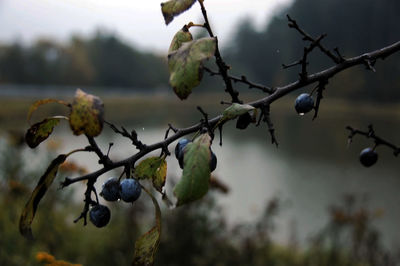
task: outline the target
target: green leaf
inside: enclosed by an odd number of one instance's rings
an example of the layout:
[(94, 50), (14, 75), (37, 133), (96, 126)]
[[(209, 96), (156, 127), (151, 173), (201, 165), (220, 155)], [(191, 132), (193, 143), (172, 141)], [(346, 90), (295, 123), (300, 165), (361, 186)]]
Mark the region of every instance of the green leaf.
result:
[(31, 228), (32, 223), (39, 203), (45, 194), (47, 190), (51, 185), (56, 176), (59, 167), (66, 159), (69, 155), (62, 154), (52, 161), (44, 174), (40, 179), (37, 185), (33, 191), (30, 198), (26, 204), (22, 212), (19, 223), (19, 230), (21, 234), (25, 237), (29, 239), (33, 239), (33, 236)]
[(206, 38), (202, 38), (198, 40), (182, 43), (181, 47), (168, 55), (168, 63), (170, 75), (169, 83), (173, 88), (178, 97), (183, 100), (187, 98), (191, 93), (193, 88), (199, 85), (203, 74), (203, 61), (213, 56), (216, 49), (216, 39), (208, 37)]
[(247, 104), (242, 104), (234, 103), (224, 110), (222, 120), (229, 120), (233, 119), (250, 111), (256, 109), (252, 106)]
[(201, 198), (207, 193), (209, 186), (211, 151), (210, 153), (211, 137), (207, 134), (202, 134), (191, 143), (187, 144), (184, 150), (184, 165), (182, 177), (179, 183), (174, 187), (174, 193), (178, 200), (177, 205), (178, 206), (188, 203)]
[(35, 124), (30, 127), (27, 131), (25, 135), (25, 140), (29, 147), (33, 148), (37, 147), (40, 143), (47, 139), (51, 133), (52, 133), (55, 126), (58, 125), (61, 118), (65, 119), (69, 119), (68, 118), (60, 116), (57, 117), (47, 118), (42, 121)]
[(150, 196), (155, 207), (155, 213), (156, 223), (154, 227), (149, 231), (140, 237), (135, 243), (133, 265), (136, 266), (149, 266), (154, 264), (154, 259), (160, 242), (161, 228), (161, 211), (157, 201), (151, 193), (144, 188), (143, 188), (148, 195)]
[(53, 99), (42, 99), (37, 101), (31, 105), (29, 110), (28, 112), (27, 121), (29, 121), (32, 115), (37, 109), (39, 106), (50, 103), (54, 103), (54, 102), (65, 105), (65, 106), (69, 106), (69, 104), (68, 103), (61, 100)]
[(151, 157), (142, 161), (136, 166), (135, 171), (135, 176), (139, 179), (151, 179), (153, 183), (153, 185), (161, 194), (162, 192), (162, 188), (164, 187), (166, 179), (167, 168), (167, 164), (164, 157)]
[(184, 42), (192, 41), (193, 39), (192, 35), (189, 31), (186, 25), (184, 27), (175, 34), (169, 48), (168, 53), (170, 53), (180, 48)]
[(73, 103), (71, 108), (70, 119), (70, 126), (72, 130), (75, 135), (79, 135), (83, 133), (89, 136), (93, 137), (98, 136), (101, 132), (103, 127), (104, 117), (104, 107), (103, 103), (100, 98), (96, 96), (88, 94), (79, 89), (77, 89)]
[(168, 25), (174, 18), (176, 16), (182, 13), (190, 8), (196, 1), (197, 0), (171, 0), (160, 4), (161, 5), (162, 13), (163, 14), (166, 25)]

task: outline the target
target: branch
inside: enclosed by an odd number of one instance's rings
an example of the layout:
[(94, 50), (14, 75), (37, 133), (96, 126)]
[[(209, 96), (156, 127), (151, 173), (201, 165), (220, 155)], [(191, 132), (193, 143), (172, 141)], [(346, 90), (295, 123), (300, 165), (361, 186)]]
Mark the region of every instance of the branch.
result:
[[(228, 74), (228, 78), (234, 82), (236, 83), (237, 82), (243, 83), (249, 86), (250, 90), (251, 88), (255, 88), (258, 89), (266, 93), (271, 94), (274, 92), (274, 88), (272, 88), (259, 84), (249, 81), (246, 76), (242, 75), (240, 78), (235, 76), (229, 75)], [(211, 76), (216, 75), (221, 75), (221, 73), (219, 72), (214, 71), (208, 68), (204, 67), (204, 71), (205, 69)]]
[(368, 131), (363, 131), (356, 129), (352, 128), (351, 126), (347, 126), (346, 129), (348, 129), (350, 132), (348, 139), (349, 139), (349, 143), (351, 143), (354, 136), (358, 134), (364, 136), (368, 138), (372, 138), (374, 141), (376, 146), (381, 145), (387, 146), (392, 149), (395, 156), (398, 156), (400, 153), (400, 147), (397, 146), (383, 139), (375, 134), (373, 127), (373, 125), (369, 125), (368, 127)]
[(104, 164), (102, 165), (106, 166), (112, 163), (108, 156), (109, 155), (104, 155), (98, 146), (96, 142), (93, 137), (86, 135), (87, 138), (91, 148), (96, 153), (99, 158), (99, 164)]
[(123, 130), (120, 130), (114, 125), (113, 124), (106, 121), (104, 122), (110, 126), (110, 127), (114, 132), (123, 136), (130, 139), (131, 140), (133, 145), (139, 150), (143, 149), (145, 146), (142, 142), (138, 140), (137, 132), (134, 130), (130, 131), (132, 132), (130, 133), (123, 127), (120, 128)]
[[(365, 59), (371, 60), (384, 59), (393, 54), (400, 51), (400, 41), (378, 50), (367, 53), (351, 58), (346, 59), (341, 63), (313, 74), (307, 75), (306, 81), (300, 82), (299, 80), (281, 87), (276, 88), (274, 92), (271, 95), (249, 103), (248, 104), (256, 108), (261, 108), (272, 103), (293, 91), (317, 82), (329, 81), (328, 79), (347, 69), (355, 66), (364, 64)], [(203, 123), (198, 123), (193, 126), (181, 129), (175, 129), (175, 133), (164, 140), (153, 144), (144, 146), (144, 148), (132, 156), (120, 161), (112, 162), (106, 166), (92, 173), (79, 177), (73, 179), (67, 178), (62, 182), (61, 186), (65, 187), (76, 182), (87, 180), (96, 180), (101, 175), (113, 169), (129, 165), (134, 165), (136, 161), (143, 157), (145, 155), (155, 150), (164, 148), (176, 140), (186, 135), (194, 133), (202, 129), (204, 125)], [(222, 117), (222, 115), (207, 120), (210, 127), (214, 128)]]
[(262, 108), (262, 112), (261, 116), (263, 116), (263, 122), (265, 122), (267, 124), (271, 139), (271, 143), (276, 145), (277, 148), (279, 145), (275, 135), (275, 130), (274, 126), (270, 117), (270, 106), (268, 105), (264, 105)]
[[(317, 43), (317, 39), (315, 39), (310, 35), (300, 28), (296, 21), (297, 20), (292, 19), (288, 14), (287, 16), (288, 22), (289, 20), (288, 26), (295, 29), (303, 36), (303, 40), (307, 41), (311, 41), (312, 43), (316, 43), (318, 48), (325, 54), (330, 58), (331, 58), (333, 62), (337, 64), (343, 62), (344, 58), (340, 55), (337, 48), (335, 50), (338, 54), (338, 56), (335, 55), (323, 46), (319, 41)], [(325, 38), (325, 35), (321, 35), (324, 36)]]
[(233, 87), (231, 80), (228, 75), (228, 72), (229, 68), (222, 58), (222, 57), (219, 50), (218, 41), (217, 37), (213, 34), (208, 18), (206, 9), (205, 9), (203, 1), (201, 0), (202, 1), (198, 1), (201, 7), (202, 14), (205, 22), (204, 26), (209, 34), (210, 37), (215, 37), (216, 41), (216, 49), (215, 53), (216, 63), (218, 67), (225, 84), (225, 91), (230, 94), (230, 95), (232, 99), (232, 103), (242, 103), (238, 96), (239, 96), (239, 92), (236, 91)]
[[(87, 188), (84, 195), (85, 195), (84, 202), (85, 202), (83, 210), (79, 217), (74, 220), (74, 223), (76, 223), (81, 219), (85, 220), (84, 221), (84, 226), (88, 225), (87, 224), (87, 214), (91, 205), (96, 204), (96, 202), (91, 199), (91, 194), (93, 190), (95, 192), (94, 184), (96, 180), (94, 178), (93, 180), (89, 180), (89, 181), (87, 184)], [(96, 193), (97, 202), (98, 204), (98, 200), (97, 195)]]
[(252, 102), (248, 103), (254, 107), (258, 108), (265, 104), (270, 104), (280, 98), (295, 90), (320, 81), (326, 80), (347, 69), (355, 66), (364, 64), (365, 60), (371, 60), (384, 59), (395, 53), (400, 51), (400, 41), (399, 41), (390, 45), (374, 51), (350, 58), (346, 59), (342, 62), (331, 67), (315, 73), (307, 75), (306, 81), (301, 82), (298, 80), (296, 81), (281, 87), (277, 87), (274, 93), (269, 96), (260, 99)]

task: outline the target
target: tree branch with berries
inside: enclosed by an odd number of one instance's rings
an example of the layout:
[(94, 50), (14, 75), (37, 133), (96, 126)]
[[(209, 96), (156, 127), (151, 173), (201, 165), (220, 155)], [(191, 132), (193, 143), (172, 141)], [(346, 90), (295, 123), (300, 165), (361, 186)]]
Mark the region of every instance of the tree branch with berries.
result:
[[(202, 116), (201, 120), (186, 128), (177, 128), (168, 123), (164, 139), (152, 144), (144, 143), (139, 139), (135, 130), (129, 131), (123, 127), (117, 127), (112, 123), (104, 120), (104, 107), (101, 99), (78, 89), (71, 104), (53, 99), (44, 99), (33, 104), (28, 114), (28, 120), (39, 106), (52, 102), (56, 102), (65, 106), (68, 112), (67, 116), (50, 117), (31, 125), (26, 134), (26, 142), (33, 149), (49, 137), (61, 120), (67, 120), (74, 135), (85, 135), (88, 142), (87, 146), (69, 153), (60, 155), (54, 159), (39, 181), (22, 213), (19, 224), (20, 232), (28, 238), (33, 239), (31, 226), (40, 201), (54, 181), (59, 167), (75, 152), (88, 152), (97, 154), (100, 169), (79, 177), (67, 178), (61, 183), (61, 189), (79, 182), (86, 182), (83, 211), (74, 222), (82, 220), (86, 226), (87, 217), (97, 227), (104, 227), (110, 222), (111, 212), (108, 207), (100, 203), (99, 196), (106, 201), (122, 201), (133, 203), (140, 197), (143, 189), (148, 194), (154, 204), (156, 221), (154, 227), (136, 241), (133, 261), (133, 265), (152, 265), (159, 243), (161, 231), (161, 217), (160, 208), (150, 189), (142, 185), (144, 180), (149, 180), (155, 191), (159, 192), (169, 207), (177, 207), (200, 199), (206, 195), (209, 189), (211, 173), (217, 166), (217, 158), (211, 149), (216, 131), (219, 130), (220, 144), (222, 146), (222, 130), (225, 124), (236, 120), (236, 128), (244, 130), (251, 124), (259, 126), (262, 122), (266, 124), (273, 144), (278, 144), (273, 124), (270, 115), (273, 103), (292, 92), (310, 85), (315, 85), (310, 93), (300, 94), (295, 102), (295, 109), (300, 116), (314, 110), (313, 120), (317, 117), (322, 98), (330, 79), (342, 71), (360, 65), (365, 65), (368, 70), (376, 71), (380, 61), (400, 51), (400, 41), (374, 51), (347, 58), (341, 56), (338, 49), (330, 50), (321, 43), (326, 35), (314, 37), (307, 33), (295, 20), (288, 16), (288, 26), (299, 32), (306, 44), (299, 60), (287, 65), (283, 64), (283, 68), (300, 67), (298, 79), (284, 86), (277, 87), (254, 83), (244, 75), (236, 77), (229, 74), (230, 68), (221, 55), (217, 38), (210, 25), (204, 0), (171, 0), (161, 4), (162, 13), (167, 25), (177, 16), (198, 3), (204, 19), (199, 25), (191, 22), (183, 26), (172, 39), (168, 53), (169, 83), (176, 95), (182, 100), (187, 99), (195, 88), (200, 84), (205, 71), (213, 76), (220, 76), (224, 85), (223, 89), (231, 99), (226, 109), (218, 116), (210, 118), (205, 110), (197, 106)], [(108, 125), (116, 134), (129, 139), (137, 151), (128, 157), (121, 160), (114, 160), (110, 155), (111, 143), (107, 153), (102, 152), (94, 139), (101, 134), (104, 124)], [(171, 157), (170, 146), (176, 142), (174, 153), (182, 172), (182, 177), (173, 189), (174, 200), (168, 199), (165, 189), (167, 174), (167, 158)], [(309, 54), (317, 50), (332, 60), (333, 66), (314, 73), (309, 73), (308, 66)], [(235, 88), (235, 83), (242, 83), (264, 92), (265, 96), (252, 102), (244, 103), (240, 98), (240, 94)], [(394, 154), (398, 155), (400, 148), (376, 136), (371, 126), (367, 133), (348, 127), (351, 139), (358, 134), (372, 138), (376, 145), (385, 145), (394, 149)], [(99, 194), (96, 190), (95, 184), (100, 176), (116, 169), (120, 171), (120, 178), (109, 178), (103, 185)], [(367, 166), (373, 165), (375, 159), (374, 148), (361, 154), (361, 162)], [(190, 30), (193, 26), (203, 28), (210, 36), (194, 40)], [(205, 61), (215, 59), (215, 69), (207, 68), (203, 65)], [(160, 156), (144, 157), (155, 150), (160, 150)]]

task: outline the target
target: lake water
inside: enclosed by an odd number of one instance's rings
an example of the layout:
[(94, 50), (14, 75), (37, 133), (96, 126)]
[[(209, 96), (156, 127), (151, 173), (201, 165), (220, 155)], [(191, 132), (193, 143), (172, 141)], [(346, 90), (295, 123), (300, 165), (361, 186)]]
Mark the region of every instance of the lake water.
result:
[[(385, 147), (378, 147), (379, 159), (376, 165), (370, 168), (362, 167), (358, 160), (358, 153), (364, 148), (374, 144), (362, 136), (356, 136), (352, 145), (347, 149), (347, 132), (344, 127), (349, 125), (363, 129), (370, 123), (374, 124), (377, 134), (399, 145), (400, 114), (398, 106), (390, 106), (347, 103), (324, 98), (318, 119), (311, 122), (312, 114), (301, 117), (296, 114), (292, 105), (292, 100), (274, 103), (272, 107), (272, 118), (276, 128), (276, 135), (280, 144), (278, 148), (271, 144), (266, 126), (254, 127), (244, 131), (235, 130), (233, 122), (224, 127), (223, 146), (218, 146), (218, 135), (212, 147), (218, 158), (218, 165), (214, 175), (230, 186), (230, 194), (217, 196), (218, 202), (224, 207), (223, 211), (231, 224), (256, 221), (263, 212), (267, 201), (277, 196), (287, 203), (277, 218), (278, 227), (274, 237), (284, 243), (288, 240), (294, 226), (300, 242), (304, 243), (308, 237), (319, 230), (328, 220), (328, 207), (333, 204), (339, 204), (344, 194), (354, 194), (361, 197), (367, 195), (368, 199), (367, 206), (372, 209), (384, 209), (384, 216), (376, 220), (374, 224), (381, 230), (387, 247), (400, 246), (400, 233), (398, 226), (400, 219), (400, 159), (393, 156), (392, 151)], [(220, 102), (212, 96), (205, 97), (198, 101), (190, 100), (182, 104), (174, 98), (152, 97), (144, 96), (138, 100), (115, 98), (106, 99), (106, 119), (118, 125), (123, 125), (128, 129), (136, 129), (142, 142), (150, 144), (163, 139), (168, 122), (180, 127), (187, 127), (202, 117), (196, 110), (195, 105), (200, 105), (211, 115), (217, 114), (226, 107), (218, 105), (210, 105), (209, 101)], [(106, 150), (110, 142), (114, 143), (111, 153), (112, 159), (123, 158), (133, 154), (136, 150), (128, 141), (112, 133), (110, 129), (106, 128), (98, 140), (102, 149)], [(54, 138), (63, 139), (65, 151), (87, 145), (85, 138), (73, 136), (62, 127), (55, 132)], [(93, 155), (78, 154), (72, 158), (92, 170), (98, 169), (97, 160)], [(168, 178), (177, 178), (181, 173), (175, 158), (171, 156), (168, 160)], [(172, 197), (172, 187), (167, 187), (167, 194)], [(172, 152), (175, 145), (169, 147)], [(102, 182), (98, 182), (99, 189)]]

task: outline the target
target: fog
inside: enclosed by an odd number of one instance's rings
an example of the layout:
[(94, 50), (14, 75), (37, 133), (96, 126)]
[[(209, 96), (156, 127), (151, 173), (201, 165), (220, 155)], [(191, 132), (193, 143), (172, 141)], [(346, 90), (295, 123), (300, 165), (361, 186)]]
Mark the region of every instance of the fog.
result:
[[(62, 41), (68, 40), (72, 34), (79, 34), (84, 35), (89, 34), (99, 28), (106, 29), (115, 33), (121, 38), (143, 50), (150, 50), (164, 52), (168, 49), (169, 42), (175, 32), (185, 24), (191, 21), (201, 23), (202, 19), (199, 5), (195, 5), (187, 12), (179, 16), (167, 27), (163, 20), (160, 7), (161, 1), (143, 1), (121, 0), (110, 1), (104, 0), (62, 0), (58, 1), (48, 0), (0, 0), (0, 43), (18, 41), (28, 44), (37, 39), (45, 37)], [(204, 1), (215, 32), (219, 37), (222, 47), (230, 40), (229, 36), (235, 31), (235, 27), (242, 18), (250, 17), (259, 28), (264, 25), (285, 6), (290, 4), (293, 0), (254, 0), (250, 1), (242, 0), (221, 0), (219, 1)]]

